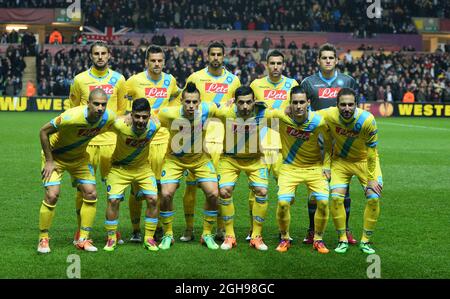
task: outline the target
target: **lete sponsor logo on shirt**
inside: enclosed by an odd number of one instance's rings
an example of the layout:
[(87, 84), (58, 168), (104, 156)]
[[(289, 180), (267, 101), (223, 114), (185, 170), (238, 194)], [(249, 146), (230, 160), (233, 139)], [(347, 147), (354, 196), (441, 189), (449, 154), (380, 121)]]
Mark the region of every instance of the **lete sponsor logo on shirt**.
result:
[(287, 91), (285, 90), (264, 90), (264, 99), (267, 100), (287, 100)]
[(218, 83), (206, 83), (205, 86), (205, 92), (208, 93), (220, 93), (224, 94), (228, 92), (228, 84)]
[(114, 90), (114, 87), (110, 84), (105, 84), (103, 85), (93, 85), (89, 86), (89, 91), (91, 91), (97, 88), (100, 88), (104, 90), (107, 95), (112, 95)]
[(319, 88), (319, 98), (332, 99), (336, 99), (337, 97), (337, 95), (341, 88)]
[(166, 98), (167, 96), (167, 88), (160, 88), (155, 87), (151, 88), (145, 88), (145, 96), (149, 98)]

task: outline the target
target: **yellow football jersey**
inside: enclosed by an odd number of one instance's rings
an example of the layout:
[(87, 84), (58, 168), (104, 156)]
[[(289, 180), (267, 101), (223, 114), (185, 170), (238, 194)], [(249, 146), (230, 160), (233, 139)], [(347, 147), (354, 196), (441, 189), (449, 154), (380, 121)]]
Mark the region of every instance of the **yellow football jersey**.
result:
[(89, 142), (96, 136), (109, 130), (116, 118), (115, 113), (108, 109), (105, 112), (102, 117), (96, 123), (89, 123), (87, 120), (87, 115), (88, 113), (87, 106), (84, 105), (69, 109), (53, 119), (49, 122), (57, 129), (57, 133), (50, 135), (50, 143), (54, 157), (63, 161), (70, 161), (78, 159), (86, 155), (86, 148)]
[(265, 108), (257, 108), (251, 116), (246, 119), (244, 119), (238, 115), (237, 108), (235, 105), (228, 107), (222, 107), (218, 109), (215, 116), (221, 120), (225, 126), (224, 145), (224, 155), (242, 159), (255, 159), (261, 157), (262, 153), (261, 142), (259, 134), (262, 128), (266, 127), (267, 123), (266, 119), (264, 117)]
[[(162, 72), (159, 80), (155, 81), (149, 76), (147, 71), (144, 71), (129, 78), (126, 82), (126, 88), (128, 97), (132, 99), (133, 101), (138, 98), (147, 98), (151, 106), (153, 115), (157, 115), (162, 108), (169, 106), (177, 106), (181, 103), (176, 99), (180, 93), (180, 90), (177, 85), (176, 80), (172, 75)], [(153, 139), (151, 144), (157, 144), (166, 143), (169, 138), (169, 131), (165, 128), (161, 128)]]
[[(289, 103), (290, 97), (290, 89), (293, 87), (298, 85), (298, 82), (294, 79), (282, 76), (280, 81), (276, 83), (272, 82), (268, 76), (254, 80), (250, 85), (255, 95), (255, 99), (266, 104), (269, 110), (273, 110), (274, 109), (283, 111)], [(281, 147), (281, 142), (279, 134), (269, 128), (262, 131), (262, 136), (264, 136), (263, 145), (265, 149), (277, 149)]]
[[(77, 75), (75, 77), (70, 89), (70, 108), (87, 104), (90, 91), (96, 88), (101, 88), (106, 92), (108, 99), (107, 108), (118, 115), (122, 115), (125, 113), (127, 105), (127, 100), (125, 97), (125, 79), (123, 75), (110, 69), (100, 73), (95, 68), (90, 68), (90, 69)], [(115, 144), (116, 138), (114, 132), (106, 132), (98, 136), (91, 141), (89, 145), (111, 145)]]
[(348, 121), (341, 118), (337, 107), (331, 107), (318, 112), (323, 115), (330, 129), (331, 137), (332, 135), (334, 141), (333, 156), (335, 158), (339, 157), (351, 161), (359, 161), (367, 159), (367, 147), (375, 148), (377, 144), (377, 126), (374, 116), (369, 112), (356, 107), (356, 109), (353, 117)]
[(149, 145), (156, 134), (160, 127), (160, 122), (151, 118), (147, 126), (147, 130), (138, 135), (133, 131), (132, 124), (127, 124), (124, 118), (117, 119), (112, 127), (117, 135), (117, 140), (115, 150), (112, 157), (112, 165), (120, 165), (129, 167), (140, 166), (145, 164), (149, 164), (148, 158), (149, 156)]
[(191, 121), (184, 117), (183, 106), (168, 107), (161, 109), (158, 116), (162, 126), (167, 128), (170, 133), (170, 137), (167, 154), (178, 158), (184, 164), (194, 163), (195, 161), (199, 161), (206, 152), (203, 147), (203, 143), (206, 133), (207, 120), (215, 115), (218, 107), (214, 104), (208, 104), (202, 102), (199, 107), (195, 115), (194, 120)]
[[(208, 72), (208, 67), (207, 67), (190, 75), (186, 81), (195, 83), (200, 93), (202, 102), (209, 103), (215, 103), (219, 105), (223, 105), (233, 98), (236, 89), (242, 85), (239, 78), (224, 68), (221, 76), (215, 76)], [(206, 137), (206, 142), (222, 143), (223, 139), (223, 126), (219, 123), (212, 121), (208, 129), (208, 133)]]
[[(265, 113), (270, 117), (275, 117), (279, 119), (279, 131), (281, 139), (282, 147), (283, 164), (288, 164), (304, 168), (314, 166), (322, 166), (324, 161), (329, 161), (328, 155), (329, 155), (331, 147), (330, 140), (330, 136), (328, 131), (328, 127), (323, 117), (316, 113), (309, 110), (307, 120), (303, 123), (297, 123), (290, 117), (283, 112), (278, 110), (273, 110)], [(325, 158), (323, 158), (321, 152), (319, 144), (319, 135), (323, 135), (324, 150)]]

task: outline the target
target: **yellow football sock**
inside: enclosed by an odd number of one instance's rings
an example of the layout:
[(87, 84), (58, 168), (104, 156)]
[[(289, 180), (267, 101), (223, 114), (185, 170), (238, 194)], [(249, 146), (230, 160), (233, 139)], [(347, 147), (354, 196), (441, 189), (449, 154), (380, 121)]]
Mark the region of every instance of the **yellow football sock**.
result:
[(317, 207), (314, 218), (314, 240), (322, 240), (323, 238), (324, 231), (325, 231), (329, 216), (329, 213), (328, 200), (323, 199), (321, 200), (317, 200)]
[(332, 199), (331, 208), (331, 212), (333, 219), (334, 225), (339, 237), (339, 241), (342, 242), (347, 242), (346, 229), (346, 214), (344, 204), (344, 200), (345, 194), (333, 193), (331, 195)]
[(277, 208), (277, 218), (278, 224), (282, 239), (289, 239), (290, 213), (290, 200), (285, 200), (287, 199), (281, 200), (279, 198)]
[(76, 195), (76, 207), (77, 223), (78, 231), (81, 225), (81, 215), (80, 217), (81, 208), (83, 204), (83, 197), (81, 192), (77, 190)]
[(55, 209), (56, 205), (51, 205), (43, 201), (40, 208), (39, 221), (39, 228), (40, 232), (39, 235), (39, 239), (46, 238), (48, 238), (48, 231), (50, 227), (55, 214)]
[(223, 220), (225, 228), (225, 235), (235, 237), (234, 228), (234, 221), (233, 216), (234, 218), (235, 210), (233, 201), (233, 197), (232, 197), (225, 199), (221, 198), (219, 202), (219, 207), (221, 216)]
[(105, 220), (105, 225), (104, 225), (107, 232), (108, 238), (109, 239), (117, 240), (117, 236), (116, 235), (118, 225), (118, 221), (117, 219), (115, 220)]
[(95, 218), (96, 210), (96, 200), (94, 201), (89, 201), (87, 202), (84, 198), (80, 213), (81, 218), (80, 235), (80, 239), (87, 239), (89, 236), (89, 234), (92, 229)]
[(363, 232), (361, 240), (361, 242), (369, 242), (370, 237), (373, 233), (375, 227), (380, 213), (380, 205), (379, 200), (376, 196), (372, 198), (368, 199), (366, 205), (364, 213), (364, 221)]
[(194, 224), (194, 215), (196, 200), (196, 196), (197, 186), (196, 184), (192, 184), (192, 182), (187, 182), (185, 191), (183, 199), (184, 215), (185, 215), (186, 229), (189, 230), (193, 230)]
[(255, 201), (253, 205), (253, 212), (252, 210), (253, 218), (253, 223), (252, 236), (250, 237), (254, 238), (258, 236), (262, 236), (262, 227), (265, 220), (266, 215), (268, 206), (267, 197), (260, 197), (256, 196)]
[(218, 215), (218, 211), (212, 211), (204, 210), (203, 225), (203, 231), (202, 235), (211, 235), (213, 227), (217, 220)]
[(164, 231), (164, 235), (168, 235), (173, 236), (173, 227), (174, 211), (161, 211), (160, 214), (162, 225)]
[(138, 194), (137, 188), (133, 188), (132, 192), (130, 192), (129, 205), (130, 219), (132, 223), (133, 232), (137, 232), (140, 231), (140, 220), (142, 212), (142, 201), (137, 198), (135, 194)]
[(255, 200), (255, 196), (254, 192), (250, 191), (249, 194), (248, 201), (249, 199), (248, 205), (249, 203), (249, 213), (250, 227), (250, 231), (253, 231), (253, 207)]
[(146, 217), (145, 220), (145, 240), (147, 240), (149, 238), (154, 238), (154, 236), (158, 221), (158, 218), (152, 218)]

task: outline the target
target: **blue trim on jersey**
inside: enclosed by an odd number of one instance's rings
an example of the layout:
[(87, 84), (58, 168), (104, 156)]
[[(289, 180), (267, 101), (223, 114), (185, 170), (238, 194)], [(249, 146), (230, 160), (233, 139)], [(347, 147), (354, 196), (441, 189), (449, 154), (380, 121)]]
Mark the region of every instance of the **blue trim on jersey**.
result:
[[(78, 147), (92, 139), (92, 138), (96, 136), (91, 136), (93, 137), (88, 137), (84, 139), (79, 140), (79, 141), (57, 149), (53, 149), (52, 152), (54, 154), (62, 154), (74, 149)], [(102, 117), (102, 118), (97, 128), (101, 130), (106, 123), (109, 117), (108, 111), (106, 110)], [(91, 128), (94, 129), (95, 127)], [(87, 107), (86, 110), (87, 112)]]
[[(305, 140), (301, 139), (297, 139), (291, 147), (286, 158), (283, 162), (285, 164), (291, 164), (294, 160), (297, 153), (304, 142)], [(313, 118), (305, 130), (306, 131), (313, 132), (317, 127), (320, 124), (321, 118), (318, 114), (315, 114)], [(308, 113), (308, 120), (310, 117), (310, 113)]]
[(99, 77), (95, 75), (92, 72), (91, 74), (92, 66), (88, 71), (88, 75), (90, 76), (98, 81), (102, 80), (109, 76), (109, 71), (111, 70), (107, 69), (107, 71), (106, 75)]
[[(163, 73), (164, 74), (160, 80), (164, 80), (164, 82), (162, 88), (166, 88), (168, 91), (168, 89), (170, 85), (171, 79), (171, 75)], [(159, 108), (163, 102), (164, 102), (165, 98), (157, 98), (152, 108), (153, 109), (159, 109)]]
[[(147, 145), (144, 147), (139, 147), (133, 152), (125, 158), (119, 161), (113, 163), (116, 165), (127, 165), (131, 163), (144, 149)], [(155, 123), (152, 121), (150, 121), (148, 127), (148, 131), (145, 138), (147, 140), (151, 140), (153, 137), (157, 128), (156, 127)]]
[(161, 184), (178, 183), (177, 184), (181, 181), (179, 180), (161, 180)]
[(59, 182), (49, 182), (44, 184), (44, 187), (52, 186), (59, 185), (61, 184), (60, 180)]
[[(370, 113), (366, 111), (361, 111), (361, 113), (358, 119), (354, 125), (353, 127), (353, 131), (357, 133), (361, 131), (363, 125), (366, 120), (370, 115)], [(353, 143), (356, 139), (356, 137), (348, 137), (344, 143), (341, 151), (339, 155), (339, 157), (346, 158), (348, 155)]]
[[(283, 88), (281, 89), (287, 92), (285, 93), (289, 93), (289, 92), (292, 86), (293, 79), (285, 77), (285, 80), (286, 78)], [(279, 109), (283, 101), (284, 100), (275, 100), (272, 106), (273, 109)]]
[(160, 211), (160, 217), (166, 218), (174, 215), (176, 213), (173, 211)]
[(323, 81), (330, 87), (335, 80), (336, 80), (338, 76), (338, 72), (336, 71), (335, 70), (335, 75), (331, 78), (330, 79), (326, 79), (325, 76), (324, 78), (322, 74), (319, 70), (318, 75), (322, 81)]
[[(208, 68), (206, 68), (206, 73), (210, 76), (216, 79), (216, 80), (220, 78), (225, 77), (225, 80), (220, 83), (221, 84), (226, 84), (231, 85), (235, 79), (235, 76), (227, 71), (224, 67), (224, 71), (223, 75), (219, 76), (213, 76), (213, 75), (209, 73)], [(223, 93), (217, 93), (213, 99), (212, 102), (213, 102), (217, 105), (220, 105), (220, 103), (225, 94)]]
[(162, 74), (165, 74), (163, 71), (160, 76), (160, 77), (157, 81), (153, 80), (149, 74), (148, 69), (148, 67), (145, 71), (146, 77), (147, 79), (156, 85), (160, 82), (163, 76)]
[(145, 217), (145, 218), (144, 222), (151, 223), (158, 223), (158, 218), (153, 218)]
[(53, 118), (50, 122), (51, 125), (56, 129), (58, 129), (57, 125), (55, 123)]
[(226, 182), (228, 183), (219, 184), (219, 189), (225, 187), (231, 186), (235, 186), (235, 183), (233, 182)]
[(119, 221), (117, 219), (115, 220), (105, 220), (104, 224), (107, 225), (118, 225)]
[(113, 74), (108, 82), (108, 84), (111, 84), (114, 88), (120, 78), (121, 74), (115, 71), (112, 71)]
[(212, 216), (214, 217), (218, 215), (218, 211), (216, 210), (211, 210), (213, 211), (208, 210), (204, 210), (203, 213), (204, 215), (208, 216)]

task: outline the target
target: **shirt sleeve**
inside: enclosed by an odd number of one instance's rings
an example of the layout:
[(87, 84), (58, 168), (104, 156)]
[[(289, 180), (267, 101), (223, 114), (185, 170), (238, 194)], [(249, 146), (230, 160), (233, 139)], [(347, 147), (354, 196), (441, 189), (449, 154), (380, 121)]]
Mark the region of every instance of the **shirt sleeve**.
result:
[(126, 111), (128, 100), (127, 95), (127, 91), (125, 79), (122, 75), (117, 84), (117, 90), (118, 88), (117, 97), (117, 115), (124, 115)]
[(81, 92), (78, 81), (75, 77), (70, 87), (69, 106), (69, 108), (72, 108), (80, 105), (81, 97)]

